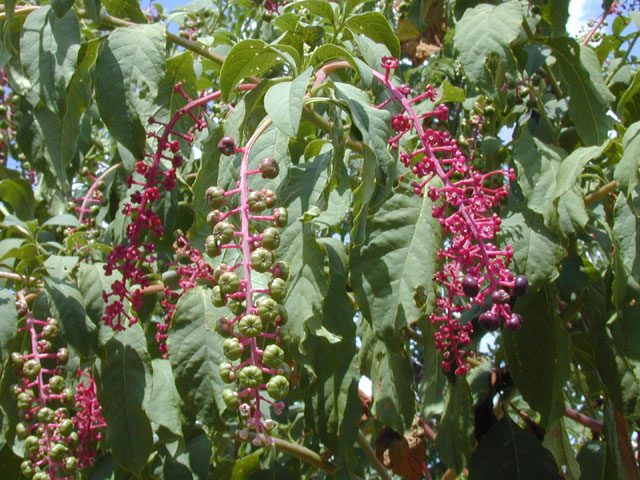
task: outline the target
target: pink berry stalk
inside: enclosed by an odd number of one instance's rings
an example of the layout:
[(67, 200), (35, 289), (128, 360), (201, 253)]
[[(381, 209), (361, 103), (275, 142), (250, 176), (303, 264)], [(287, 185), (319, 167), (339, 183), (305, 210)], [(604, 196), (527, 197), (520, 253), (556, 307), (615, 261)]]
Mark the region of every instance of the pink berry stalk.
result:
[[(432, 215), (438, 219), (448, 238), (438, 255), (444, 262), (442, 270), (436, 273), (435, 278), (442, 286), (444, 294), (436, 301), (436, 309), (430, 316), (431, 322), (439, 327), (434, 336), (437, 347), (443, 356), (442, 366), (445, 371), (454, 371), (456, 375), (465, 375), (468, 370), (465, 360), (473, 328), (471, 323), (461, 324), (460, 314), (474, 304), (483, 305), (488, 296), (492, 299), (491, 314), (503, 319), (507, 328), (515, 330), (521, 320), (513, 315), (508, 303), (509, 295), (504, 289), (514, 287), (514, 276), (506, 266), (511, 262), (513, 254), (510, 244), (504, 250), (494, 244), (495, 234), (500, 231), (501, 219), (492, 211), (508, 194), (506, 180), (515, 180), (514, 170), (483, 173), (476, 170), (472, 163), (473, 157), (465, 154), (456, 140), (447, 131), (438, 129), (438, 123), (448, 119), (448, 108), (442, 104), (429, 113), (417, 114), (413, 105), (423, 100), (436, 101), (437, 93), (430, 84), (423, 93), (412, 97), (409, 87), (393, 85), (390, 73), (398, 64), (397, 59), (386, 57), (381, 60), (385, 74), (373, 71), (375, 78), (387, 88), (392, 97), (377, 107), (381, 108), (394, 101), (401, 105), (402, 113), (393, 116), (391, 126), (397, 133), (388, 141), (393, 149), (398, 149), (400, 140), (409, 132), (413, 132), (419, 139), (418, 149), (400, 152), (400, 161), (421, 180), (413, 183), (415, 193), (422, 196), (425, 190), (434, 203)], [(429, 185), (436, 176), (443, 186)], [(424, 125), (436, 123), (433, 128)]]

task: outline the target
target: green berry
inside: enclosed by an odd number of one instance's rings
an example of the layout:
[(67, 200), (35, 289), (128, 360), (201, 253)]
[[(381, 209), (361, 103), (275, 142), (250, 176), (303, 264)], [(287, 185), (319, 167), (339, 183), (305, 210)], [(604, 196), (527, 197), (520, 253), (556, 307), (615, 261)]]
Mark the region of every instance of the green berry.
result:
[(229, 243), (233, 239), (234, 229), (233, 225), (227, 222), (218, 222), (213, 229), (213, 236), (220, 244), (224, 244)]
[(258, 300), (256, 304), (260, 318), (265, 322), (275, 322), (279, 314), (279, 306), (276, 301), (269, 297), (263, 297)]
[(67, 475), (71, 475), (77, 471), (77, 460), (74, 456), (70, 456), (66, 458), (65, 463), (64, 470)]
[(240, 319), (238, 323), (238, 329), (241, 334), (247, 337), (255, 337), (259, 335), (263, 330), (263, 326), (262, 321), (259, 316), (251, 314), (247, 314)]
[(270, 368), (276, 368), (283, 362), (285, 357), (284, 352), (279, 346), (274, 344), (270, 344), (264, 349), (262, 357), (262, 361), (264, 365)]
[(270, 396), (275, 400), (280, 400), (284, 399), (288, 395), (290, 387), (289, 382), (284, 376), (280, 375), (274, 375), (267, 383), (267, 390)]
[(205, 198), (208, 205), (213, 209), (218, 209), (224, 205), (226, 201), (225, 195), (225, 191), (221, 188), (217, 186), (210, 186), (205, 192)]
[(238, 275), (234, 272), (225, 272), (219, 277), (218, 284), (222, 293), (227, 295), (235, 293), (239, 290), (240, 286), (240, 281)]
[(222, 397), (226, 405), (228, 410), (237, 410), (238, 406), (238, 395), (232, 388), (227, 388), (222, 391)]
[(69, 353), (68, 349), (64, 348), (60, 348), (58, 351), (57, 356), (57, 362), (62, 365), (65, 365), (68, 361), (69, 357)]
[(283, 280), (287, 280), (289, 276), (289, 268), (287, 263), (283, 261), (277, 261), (271, 268), (272, 275), (275, 277), (282, 278)]
[(25, 445), (25, 450), (30, 453), (32, 452), (36, 452), (39, 448), (39, 440), (37, 436), (33, 435), (29, 435), (25, 440), (24, 447)]
[(272, 298), (279, 303), (283, 301), (286, 296), (286, 284), (284, 280), (280, 278), (274, 278), (269, 284), (269, 291)]
[(211, 296), (213, 305), (219, 308), (225, 306), (227, 301), (225, 296), (222, 292), (220, 286), (217, 285), (213, 287)]
[(226, 383), (232, 383), (237, 378), (233, 369), (233, 365), (229, 362), (219, 364), (219, 373), (222, 380)]
[(280, 233), (276, 228), (272, 227), (268, 227), (263, 231), (262, 236), (262, 241), (264, 247), (270, 250), (275, 250), (279, 246), (280, 242)]
[(251, 212), (259, 213), (263, 211), (267, 208), (266, 199), (265, 195), (259, 191), (254, 191), (249, 193), (247, 200), (249, 208)]
[(251, 265), (253, 269), (261, 273), (265, 273), (270, 269), (273, 264), (274, 260), (274, 254), (270, 251), (265, 248), (261, 247), (254, 250), (251, 254)]
[(221, 254), (221, 250), (214, 235), (208, 235), (205, 240), (205, 250), (207, 254), (211, 257), (215, 257)]
[(74, 429), (74, 424), (72, 420), (68, 418), (66, 418), (61, 422), (59, 427), (59, 431), (62, 436), (66, 437), (72, 433)]
[(288, 223), (288, 214), (287, 210), (283, 207), (273, 209), (274, 222), (277, 227), (286, 227)]
[(238, 339), (234, 338), (226, 338), (223, 343), (223, 351), (226, 358), (233, 361), (241, 358), (243, 353), (243, 348)]
[(250, 365), (244, 367), (239, 371), (238, 378), (239, 383), (244, 387), (250, 388), (257, 387), (263, 382), (263, 374), (261, 369), (256, 366)]
[(279, 171), (279, 167), (276, 161), (273, 157), (265, 157), (260, 161), (259, 166), (262, 178), (275, 179), (278, 175)]
[(41, 363), (37, 360), (32, 358), (26, 361), (23, 367), (23, 372), (26, 377), (30, 380), (34, 380), (39, 373), (41, 369)]

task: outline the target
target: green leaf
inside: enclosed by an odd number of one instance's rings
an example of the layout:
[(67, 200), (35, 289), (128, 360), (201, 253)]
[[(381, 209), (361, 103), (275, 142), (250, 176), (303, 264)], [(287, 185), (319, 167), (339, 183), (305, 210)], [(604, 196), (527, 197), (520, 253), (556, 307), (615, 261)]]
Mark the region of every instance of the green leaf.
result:
[(510, 45), (519, 35), (523, 18), (523, 11), (520, 3), (516, 1), (511, 1), (495, 6), (484, 3), (466, 11), (456, 26), (454, 37), (454, 47), (460, 54), (460, 60), (467, 76), (474, 82), (487, 85), (491, 82), (491, 77), (486, 67), (486, 61), (490, 56), (495, 55), (499, 58), (501, 64), (514, 65), (514, 60)]
[(414, 296), (418, 287), (424, 286), (431, 306), (435, 300), (435, 293), (432, 278), (438, 268), (437, 253), (442, 246), (442, 230), (437, 220), (432, 217), (432, 203), (427, 196), (421, 197), (412, 194), (398, 193), (385, 202), (382, 207), (368, 222), (367, 240), (362, 246), (352, 249), (350, 264), (352, 285), (360, 308), (365, 318), (371, 322), (374, 330), (380, 339), (392, 338), (413, 319), (420, 317), (420, 312), (415, 303)]
[(71, 7), (75, 0), (52, 0), (51, 4), (54, 11), (55, 15), (59, 18), (63, 17)]
[(80, 225), (78, 218), (71, 214), (65, 213), (63, 214), (57, 215), (49, 219), (42, 224), (42, 227), (55, 226), (60, 226), (79, 227)]
[(222, 348), (221, 338), (215, 331), (215, 326), (225, 311), (215, 308), (211, 302), (211, 294), (206, 290), (199, 287), (188, 291), (179, 300), (173, 317), (167, 343), (176, 386), (187, 407), (195, 412), (196, 418), (211, 426), (220, 423), (219, 413), (226, 408), (221, 393), (225, 386), (219, 374), (219, 364), (226, 361)]
[(96, 325), (100, 324), (102, 317), (104, 313), (105, 303), (102, 296), (102, 291), (109, 291), (113, 282), (120, 277), (119, 272), (114, 272), (113, 276), (107, 277), (104, 270), (104, 264), (100, 263), (91, 264), (83, 263), (79, 266), (78, 273), (78, 287), (82, 295), (87, 313), (92, 320)]
[(70, 11), (60, 19), (56, 17), (50, 6), (43, 6), (28, 15), (23, 28), (23, 33), (20, 44), (20, 58), (26, 74), (40, 98), (50, 110), (54, 111), (60, 119), (65, 108), (66, 88), (73, 74), (80, 45), (80, 28), (75, 13)]
[(286, 5), (285, 10), (293, 9), (297, 7), (303, 7), (315, 16), (319, 16), (328, 20), (332, 23), (335, 23), (334, 12), (331, 3), (324, 0), (299, 0)]
[(46, 157), (48, 161), (50, 172), (55, 175), (55, 180), (63, 191), (68, 191), (69, 185), (66, 169), (72, 159), (62, 157), (62, 126), (57, 115), (46, 107), (42, 102), (34, 111), (37, 122), (45, 141), (46, 149)]
[(556, 188), (554, 194), (554, 200), (558, 198), (571, 189), (577, 184), (579, 185), (584, 168), (590, 161), (595, 160), (599, 157), (606, 151), (610, 144), (609, 139), (599, 146), (587, 147), (578, 147), (562, 160), (560, 167), (557, 172), (556, 183)]
[(561, 418), (547, 429), (543, 442), (543, 446), (551, 452), (562, 471), (566, 471), (566, 479), (571, 480), (579, 480), (581, 471), (575, 453), (568, 436), (565, 419)]
[(148, 403), (146, 406), (146, 411), (150, 421), (164, 427), (177, 437), (182, 437), (182, 424), (184, 417), (182, 413), (182, 401), (176, 388), (173, 373), (168, 359), (152, 359), (153, 375), (153, 381)]
[(74, 284), (50, 277), (45, 277), (44, 282), (44, 287), (50, 302), (53, 315), (60, 321), (61, 333), (66, 340), (84, 357), (88, 356), (97, 332), (96, 326), (90, 320), (85, 310), (83, 297), (80, 291)]
[(307, 86), (313, 69), (310, 67), (292, 81), (278, 83), (271, 87), (267, 92), (264, 99), (264, 106), (267, 113), (278, 128), (291, 137), (296, 137), (301, 119), (304, 98)]
[(622, 195), (618, 196), (614, 208), (614, 219), (613, 232), (615, 241), (618, 246), (626, 273), (636, 279), (636, 281), (640, 281), (640, 248), (640, 195), (637, 191), (633, 191), (628, 199)]
[(69, 280), (72, 271), (78, 264), (79, 257), (75, 256), (68, 256), (52, 255), (43, 263), (49, 275), (56, 278)]
[(555, 289), (543, 288), (537, 291), (530, 291), (516, 303), (515, 311), (523, 316), (522, 329), (516, 333), (502, 332), (510, 372), (525, 401), (541, 415), (543, 423), (547, 425), (553, 423), (564, 414), (564, 402), (563, 389), (569, 375), (568, 334), (561, 325), (561, 321), (557, 314), (557, 302)]
[(166, 30), (161, 24), (139, 25), (118, 28), (110, 33), (103, 45), (96, 61), (95, 71), (96, 85), (96, 100), (101, 116), (110, 132), (117, 141), (121, 143), (137, 158), (142, 158), (145, 141), (145, 133), (136, 108), (138, 100), (138, 89), (146, 87), (153, 98), (157, 95), (159, 84), (164, 74)]
[(580, 466), (581, 472), (580, 480), (607, 480), (605, 473), (605, 466), (606, 468), (605, 457), (606, 446), (605, 442), (597, 441), (591, 441), (584, 444), (578, 453), (577, 460)]
[(473, 442), (474, 418), (471, 392), (465, 377), (456, 377), (453, 382), (449, 382), (445, 397), (444, 413), (439, 425), (435, 441), (438, 452), (447, 466), (457, 472), (462, 472), (471, 456)]
[(14, 293), (7, 289), (0, 289), (0, 317), (2, 320), (0, 323), (0, 356), (3, 362), (7, 359), (12, 349), (11, 348), (17, 333), (17, 322), (18, 318), (16, 308), (16, 299)]
[(618, 187), (624, 192), (628, 194), (631, 190), (635, 189), (638, 184), (638, 169), (640, 166), (640, 120), (629, 126), (624, 135), (622, 140), (623, 154), (614, 171), (614, 177)]
[(401, 343), (394, 338), (388, 338), (385, 342), (381, 341), (376, 342), (372, 354), (371, 374), (372, 388), (372, 410), (375, 416), (382, 424), (390, 427), (397, 432), (403, 432), (411, 425), (415, 412), (415, 396), (413, 386), (413, 369), (410, 360)]
[(35, 204), (35, 200), (31, 184), (26, 179), (20, 178), (14, 179), (5, 179), (0, 181), (0, 198), (2, 202), (11, 207), (16, 216), (24, 220), (28, 220), (33, 218)]
[(346, 20), (344, 25), (355, 33), (361, 34), (369, 38), (375, 42), (383, 44), (388, 48), (391, 55), (398, 59), (401, 56), (400, 43), (386, 18), (381, 14), (377, 12), (367, 12), (365, 13), (353, 15)]
[(223, 101), (229, 101), (232, 91), (240, 82), (244, 78), (261, 74), (269, 69), (278, 58), (278, 54), (269, 48), (269, 47), (263, 40), (243, 40), (236, 44), (227, 55), (220, 72), (220, 85)]
[(562, 478), (558, 473), (558, 469), (550, 452), (544, 448), (534, 436), (519, 427), (505, 415), (483, 436), (473, 454), (469, 466), (469, 480), (494, 480), (498, 478), (503, 479), (532, 480), (561, 480)]
[(640, 90), (640, 76), (637, 71), (633, 76), (633, 80), (620, 98), (620, 99), (616, 108), (616, 112), (618, 116), (625, 125), (634, 120), (638, 121), (638, 118), (632, 115), (632, 109), (626, 107), (630, 107), (629, 103), (636, 98), (638, 93)]
[(548, 38), (545, 43), (553, 48), (553, 55), (556, 59), (569, 93), (569, 115), (576, 128), (581, 140), (586, 146), (602, 144), (606, 140), (611, 118), (607, 117), (608, 103), (598, 91), (580, 58), (580, 46), (575, 40), (568, 37)]
[(140, 3), (135, 0), (102, 0), (102, 4), (110, 15), (120, 18), (127, 19), (135, 23), (146, 23), (147, 19), (140, 7)]
[(559, 274), (558, 267), (564, 256), (565, 252), (558, 237), (551, 232), (543, 223), (543, 217), (516, 205), (509, 215), (503, 218), (501, 236), (505, 244), (509, 243), (513, 246), (515, 269), (518, 273), (526, 275), (531, 285), (543, 285), (553, 281)]
[(98, 384), (98, 396), (107, 426), (106, 433), (106, 442), (117, 461), (128, 470), (138, 474), (145, 465), (153, 447), (152, 429), (143, 407), (146, 391), (152, 386), (152, 375), (150, 362), (146, 348), (146, 342), (140, 323), (135, 323), (123, 331), (105, 333), (110, 337), (104, 345), (104, 355), (102, 359)]

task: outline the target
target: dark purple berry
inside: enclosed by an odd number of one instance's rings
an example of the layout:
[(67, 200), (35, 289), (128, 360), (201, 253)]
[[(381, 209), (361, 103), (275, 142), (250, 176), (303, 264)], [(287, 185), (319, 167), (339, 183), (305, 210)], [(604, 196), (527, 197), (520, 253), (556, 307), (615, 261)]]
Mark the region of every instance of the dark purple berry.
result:
[(525, 275), (520, 275), (515, 278), (513, 289), (513, 294), (517, 296), (521, 296), (525, 295), (528, 289), (529, 284), (528, 279)]
[(223, 137), (218, 144), (218, 149), (221, 154), (228, 156), (235, 154), (235, 141), (230, 137)]
[(479, 324), (482, 329), (489, 331), (493, 331), (497, 330), (500, 326), (500, 319), (497, 314), (490, 311), (488, 311), (481, 314), (478, 319)]
[(522, 322), (522, 316), (518, 314), (513, 314), (510, 318), (505, 321), (505, 328), (510, 332), (516, 332), (521, 328)]
[(466, 275), (462, 281), (462, 288), (465, 294), (470, 297), (474, 297), (478, 294), (480, 290), (480, 286), (477, 278), (470, 275)]
[(261, 173), (262, 178), (275, 179), (278, 175), (279, 171), (279, 167), (276, 161), (273, 157), (265, 157), (260, 161), (259, 166)]
[(492, 302), (495, 304), (504, 304), (508, 303), (510, 299), (510, 296), (505, 290), (501, 289), (493, 292), (491, 296)]

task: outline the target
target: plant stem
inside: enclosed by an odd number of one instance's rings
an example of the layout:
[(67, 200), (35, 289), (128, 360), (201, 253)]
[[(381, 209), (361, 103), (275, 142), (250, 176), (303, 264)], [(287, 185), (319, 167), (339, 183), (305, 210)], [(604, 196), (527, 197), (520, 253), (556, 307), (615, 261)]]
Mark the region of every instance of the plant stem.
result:
[(584, 202), (586, 205), (592, 203), (601, 199), (606, 196), (614, 190), (616, 189), (617, 185), (616, 181), (613, 180), (594, 192), (590, 194), (585, 197)]
[(603, 426), (602, 422), (600, 422), (569, 407), (566, 407), (564, 414), (566, 417), (571, 419), (589, 428), (593, 431), (597, 433), (601, 434), (603, 430)]
[(624, 478), (627, 480), (640, 480), (640, 475), (633, 448), (630, 441), (630, 437), (627, 422), (624, 416), (615, 410), (613, 410), (613, 414), (615, 423), (617, 440), (619, 451), (622, 461), (622, 467), (625, 473)]
[(282, 452), (293, 456), (331, 475), (334, 475), (336, 471), (335, 465), (325, 460), (317, 453), (301, 445), (284, 440), (276, 437), (272, 437), (276, 449)]
[(373, 449), (365, 437), (361, 430), (358, 429), (357, 437), (357, 441), (360, 446), (363, 450), (366, 456), (372, 464), (375, 469), (383, 480), (391, 480), (391, 477), (388, 472), (385, 466), (380, 461), (377, 457)]

